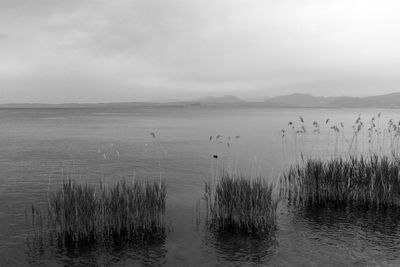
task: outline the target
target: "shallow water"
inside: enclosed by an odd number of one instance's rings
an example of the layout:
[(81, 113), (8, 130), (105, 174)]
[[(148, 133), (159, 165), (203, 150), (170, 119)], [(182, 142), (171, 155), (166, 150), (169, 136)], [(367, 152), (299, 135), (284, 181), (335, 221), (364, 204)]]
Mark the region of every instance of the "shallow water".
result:
[[(182, 107), (162, 107), (154, 108), (139, 107), (133, 108), (61, 109), (0, 109), (0, 266), (41, 265), (68, 265), (85, 266), (89, 265), (203, 266), (261, 265), (282, 266), (351, 266), (399, 265), (400, 231), (398, 215), (386, 212), (375, 212), (360, 210), (292, 210), (285, 207), (284, 202), (279, 205), (278, 229), (274, 238), (257, 239), (235, 235), (210, 233), (205, 229), (203, 217), (198, 220), (198, 210), (202, 211), (202, 197), (205, 181), (209, 180), (213, 171), (225, 169), (245, 173), (253, 177), (260, 175), (273, 182), (278, 180), (280, 174), (300, 151), (308, 155), (325, 156), (344, 149), (343, 142), (335, 143), (336, 137), (325, 123), (325, 118), (331, 118), (331, 123), (343, 122), (349, 138), (352, 124), (360, 112), (365, 121), (377, 114), (379, 110), (345, 110)], [(47, 188), (55, 189), (68, 174), (80, 182), (96, 183), (103, 181), (109, 183), (119, 179), (130, 179), (134, 176), (143, 179), (159, 179), (160, 171), (168, 186), (167, 207), (167, 217), (174, 229), (162, 241), (144, 246), (121, 246), (110, 249), (95, 246), (71, 250), (47, 245), (31, 244), (27, 241), (29, 225), (25, 217), (25, 212), (33, 203), (44, 206), (47, 200)], [(318, 121), (323, 129), (321, 135), (306, 135), (298, 139), (295, 147), (292, 132), (288, 130), (286, 139), (282, 142), (279, 131), (293, 121), (300, 125), (298, 115), (303, 116), (308, 127), (312, 127), (312, 121)], [(399, 110), (383, 110), (380, 124), (385, 125), (387, 118), (400, 119)], [(221, 142), (210, 143), (209, 136), (222, 135)], [(358, 149), (366, 149), (365, 133)], [(214, 153), (220, 157), (218, 161), (213, 160)], [(156, 133), (156, 140), (151, 137), (150, 132)]]

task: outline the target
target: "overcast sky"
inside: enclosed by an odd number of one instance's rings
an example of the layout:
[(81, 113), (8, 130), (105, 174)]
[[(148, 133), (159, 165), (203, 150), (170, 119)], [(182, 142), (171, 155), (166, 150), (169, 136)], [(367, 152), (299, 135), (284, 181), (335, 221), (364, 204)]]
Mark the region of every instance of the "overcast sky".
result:
[(236, 0), (201, 0), (197, 1), (181, 0), (105, 1), (83, 0), (0, 0), (0, 102), (40, 102), (45, 103), (133, 101), (188, 99), (209, 95), (236, 95), (240, 97), (272, 96), (297, 92), (318, 95), (344, 95), (363, 96), (400, 91), (400, 1), (372, 0), (261, 0), (242, 1)]

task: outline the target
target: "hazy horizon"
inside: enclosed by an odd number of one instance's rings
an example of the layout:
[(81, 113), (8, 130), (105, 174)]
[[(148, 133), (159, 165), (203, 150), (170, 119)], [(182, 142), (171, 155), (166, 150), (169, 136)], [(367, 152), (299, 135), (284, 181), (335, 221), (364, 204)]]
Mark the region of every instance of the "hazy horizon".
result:
[(369, 96), (398, 92), (400, 87), (400, 33), (399, 2), (392, 0), (383, 2), (370, 0), (362, 1), (353, 0), (328, 2), (315, 0), (255, 1), (158, 1), (152, 0), (140, 1), (46, 0), (6, 0), (0, 2), (0, 103), (51, 103), (146, 102), (176, 100), (189, 100), (207, 96), (234, 95), (243, 99), (302, 93), (318, 96)]
[[(133, 103), (144, 103), (142, 104), (151, 103), (166, 103), (193, 102), (211, 101), (215, 100), (216, 101), (220, 100), (222, 102), (214, 102), (215, 104), (222, 103), (229, 103), (230, 98), (235, 98), (240, 101), (244, 101), (246, 103), (252, 103), (272, 101), (277, 97), (304, 96), (309, 96), (317, 98), (329, 98), (331, 97), (336, 98), (347, 97), (354, 98), (358, 98), (362, 99), (370, 97), (381, 96), (396, 94), (400, 94), (400, 90), (399, 92), (393, 92), (381, 95), (375, 95), (353, 96), (344, 95), (332, 96), (324, 96), (305, 93), (294, 92), (289, 94), (272, 96), (256, 97), (240, 97), (232, 94), (218, 95), (206, 95), (194, 98), (180, 99), (163, 99), (159, 100), (155, 99), (151, 100), (135, 101), (118, 101), (90, 102), (61, 102), (57, 103), (35, 102), (18, 102), (0, 103), (0, 105), (61, 105), (82, 105), (89, 104), (87, 105), (106, 104)], [(305, 107), (308, 104), (303, 103)], [(227, 100), (228, 102), (223, 101)]]

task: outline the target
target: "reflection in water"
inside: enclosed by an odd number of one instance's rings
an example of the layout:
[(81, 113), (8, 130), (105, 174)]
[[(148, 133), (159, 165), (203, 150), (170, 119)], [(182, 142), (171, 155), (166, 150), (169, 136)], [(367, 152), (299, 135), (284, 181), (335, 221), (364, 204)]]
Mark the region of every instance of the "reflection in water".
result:
[(371, 257), (377, 256), (389, 260), (394, 260), (399, 259), (400, 243), (400, 213), (388, 210), (376, 210), (357, 207), (337, 208), (311, 208), (309, 207), (294, 211), (293, 223), (300, 225), (303, 230), (309, 234), (311, 238), (317, 239), (322, 243), (326, 242), (332, 245), (346, 247), (350, 250), (353, 255), (359, 255), (366, 254)]
[(204, 242), (206, 246), (214, 250), (219, 258), (225, 261), (239, 263), (266, 264), (275, 252), (277, 244), (274, 236), (270, 237), (255, 237), (247, 235), (224, 233), (208, 232), (205, 237)]
[(53, 238), (50, 236), (36, 235), (30, 236), (27, 240), (27, 252), (28, 260), (31, 265), (42, 265), (50, 262), (54, 265), (79, 266), (98, 266), (121, 265), (127, 265), (138, 264), (148, 266), (158, 266), (163, 263), (167, 252), (165, 248), (165, 235), (156, 240), (144, 243), (126, 242), (98, 243), (83, 243), (76, 246), (72, 246), (66, 247), (60, 238)]
[[(385, 215), (371, 215), (361, 219), (355, 214), (327, 211), (303, 211), (289, 214), (283, 211), (278, 216), (277, 244), (232, 236), (218, 237), (202, 229), (197, 232), (190, 224), (193, 205), (204, 190), (204, 179), (210, 176), (209, 135), (218, 132), (225, 136), (241, 134), (240, 142), (233, 148), (237, 150), (238, 170), (254, 169), (268, 177), (278, 177), (269, 174), (273, 171), (277, 173), (288, 163), (289, 156), (285, 154), (281, 156), (282, 146), (278, 133), (292, 119), (302, 114), (308, 124), (315, 120), (321, 122), (328, 118), (351, 126), (360, 111), (365, 119), (379, 113), (375, 110), (290, 109), (238, 108), (144, 108), (140, 107), (122, 114), (118, 111), (81, 109), (15, 110), (0, 110), (0, 183), (0, 266), (26, 266), (28, 259), (33, 266), (106, 265), (145, 265), (192, 266), (197, 264), (205, 266), (228, 265), (245, 265), (247, 259), (255, 265), (286, 266), (348, 266), (360, 261), (360, 266), (400, 266), (396, 253), (399, 249), (399, 231), (396, 220)], [(24, 208), (34, 203), (47, 203), (48, 175), (62, 168), (59, 163), (69, 160), (77, 162), (79, 169), (83, 170), (82, 181), (95, 184), (104, 177), (105, 182), (127, 176), (158, 177), (158, 153), (154, 153), (153, 148), (144, 144), (151, 142), (149, 132), (157, 130), (162, 137), (159, 144), (169, 153), (161, 160), (161, 166), (168, 188), (168, 209), (175, 224), (173, 233), (168, 233), (168, 240), (144, 247), (130, 245), (111, 247), (98, 246), (70, 250), (47, 244), (26, 246)], [(317, 156), (326, 154), (326, 144), (332, 148), (334, 140), (332, 135), (326, 134), (314, 139), (304, 139), (303, 147)], [(101, 144), (111, 144), (118, 148), (121, 158), (103, 159)], [(400, 110), (392, 109), (384, 112), (386, 117), (391, 118), (398, 116)], [(50, 188), (59, 183), (58, 174), (54, 173)], [(61, 120), (44, 120), (43, 117), (67, 117)], [(96, 112), (108, 114), (95, 115)]]

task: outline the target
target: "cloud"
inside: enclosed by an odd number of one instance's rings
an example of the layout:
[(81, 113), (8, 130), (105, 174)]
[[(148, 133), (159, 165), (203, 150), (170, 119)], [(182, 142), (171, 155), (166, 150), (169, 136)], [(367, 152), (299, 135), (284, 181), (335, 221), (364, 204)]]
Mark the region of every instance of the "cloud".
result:
[(399, 85), (399, 57), (400, 25), (396, 10), (400, 7), (396, 1), (381, 2), (370, 0), (341, 0), (330, 2), (313, 0), (253, 1), (232, 0), (228, 1), (185, 1), (181, 0), (161, 1), (152, 0), (130, 1), (126, 0), (116, 1), (73, 0), (69, 1), (47, 0), (4, 0), (0, 4), (0, 72), (2, 102), (70, 102), (125, 101), (148, 100), (164, 98), (187, 98), (209, 94), (224, 94), (231, 92), (241, 95), (251, 94), (268, 95), (296, 92), (314, 93), (320, 95), (336, 93), (353, 95), (370, 94), (394, 91)]

